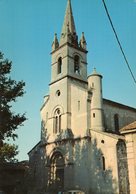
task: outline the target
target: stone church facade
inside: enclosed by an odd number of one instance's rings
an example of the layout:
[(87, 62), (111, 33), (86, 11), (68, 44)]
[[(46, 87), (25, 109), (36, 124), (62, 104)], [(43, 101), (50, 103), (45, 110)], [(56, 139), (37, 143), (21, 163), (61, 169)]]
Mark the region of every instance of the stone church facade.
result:
[(57, 194), (61, 193), (68, 194), (136, 194), (136, 122), (136, 109), (119, 103), (104, 99), (102, 95), (102, 76), (94, 69), (91, 75), (87, 76), (87, 44), (83, 32), (79, 41), (78, 41), (71, 4), (70, 0), (68, 0), (60, 39), (59, 42), (55, 33), (52, 48), (51, 81), (49, 85), (49, 95), (45, 96), (43, 105), (41, 109), (41, 117), (42, 121), (41, 132), (41, 141), (28, 153), (30, 166), (29, 175), (30, 183), (28, 189), (28, 194)]

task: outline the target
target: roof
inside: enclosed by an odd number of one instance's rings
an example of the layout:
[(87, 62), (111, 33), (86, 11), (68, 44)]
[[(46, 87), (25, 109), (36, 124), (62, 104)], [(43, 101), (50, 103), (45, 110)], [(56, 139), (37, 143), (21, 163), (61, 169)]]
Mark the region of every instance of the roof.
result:
[(133, 122), (120, 129), (120, 132), (123, 133), (127, 133), (130, 132), (128, 133), (133, 132), (135, 131), (136, 133), (136, 121)]
[(103, 98), (103, 102), (106, 104), (108, 104), (112, 106), (115, 106), (121, 108), (130, 110), (136, 112), (136, 108), (125, 105), (120, 103), (116, 102), (106, 99)]
[(124, 140), (124, 136), (122, 135), (109, 132), (105, 131), (100, 131), (93, 129), (91, 129), (91, 131), (96, 132), (100, 134), (102, 134), (109, 137), (113, 138), (114, 139), (118, 139), (116, 140), (120, 139)]
[(39, 146), (40, 146), (41, 142), (40, 140), (27, 154), (29, 155), (31, 152), (35, 150), (36, 151)]

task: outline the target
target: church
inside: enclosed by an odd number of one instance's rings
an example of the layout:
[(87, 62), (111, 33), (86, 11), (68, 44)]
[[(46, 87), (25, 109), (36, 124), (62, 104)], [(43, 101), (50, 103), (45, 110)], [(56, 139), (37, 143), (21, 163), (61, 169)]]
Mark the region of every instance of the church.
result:
[(49, 94), (44, 97), (44, 102), (41, 108), (41, 140), (29, 153), (29, 164), (30, 162), (29, 177), (30, 183), (28, 187), (28, 194), (136, 194), (136, 108), (131, 107), (103, 98), (102, 91), (102, 76), (95, 68), (90, 76), (87, 73), (87, 43), (83, 32), (79, 41), (78, 39), (72, 9), (71, 1), (68, 0), (63, 24), (60, 39), (59, 41), (55, 33), (53, 42), (51, 55), (52, 59), (51, 66), (51, 81), (49, 84)]

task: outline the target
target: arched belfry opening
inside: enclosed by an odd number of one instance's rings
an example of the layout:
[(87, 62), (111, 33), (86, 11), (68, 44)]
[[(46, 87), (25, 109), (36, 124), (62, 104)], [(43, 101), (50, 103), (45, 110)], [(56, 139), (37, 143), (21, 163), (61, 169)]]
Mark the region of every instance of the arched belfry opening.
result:
[(78, 55), (75, 55), (74, 58), (74, 73), (79, 74), (80, 74), (80, 59)]
[(55, 154), (54, 152), (50, 160), (50, 186), (52, 186), (54, 188), (58, 188), (58, 190), (63, 189), (64, 183), (64, 159), (63, 155), (59, 152), (55, 152)]

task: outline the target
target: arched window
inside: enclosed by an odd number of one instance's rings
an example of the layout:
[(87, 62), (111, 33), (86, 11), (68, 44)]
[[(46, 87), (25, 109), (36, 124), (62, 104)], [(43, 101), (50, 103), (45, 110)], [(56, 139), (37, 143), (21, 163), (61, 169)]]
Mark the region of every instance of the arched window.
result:
[(115, 132), (119, 133), (119, 115), (117, 114), (114, 115), (114, 120)]
[(61, 153), (59, 152), (55, 152), (57, 153), (54, 153), (51, 159), (51, 163), (50, 176), (50, 184), (56, 185), (59, 191), (60, 188), (63, 188), (64, 178), (64, 159)]
[(102, 156), (102, 168), (104, 172), (105, 170), (105, 158), (106, 157)]
[(74, 60), (74, 72), (78, 74), (80, 74), (80, 63), (79, 56), (77, 55), (75, 55)]
[(59, 57), (58, 62), (58, 71), (57, 69), (58, 73), (59, 75), (62, 71), (62, 59), (63, 58)]
[(56, 110), (54, 114), (54, 133), (60, 133), (61, 131), (61, 113), (59, 108), (57, 109)]
[(127, 156), (127, 152), (126, 143), (124, 140), (118, 140), (117, 144), (116, 145), (117, 155), (117, 159), (118, 173), (118, 177), (122, 177), (123, 178), (119, 178), (119, 193), (121, 193), (125, 194), (130, 193), (129, 191), (130, 187), (129, 189), (128, 173), (128, 165), (126, 161)]

